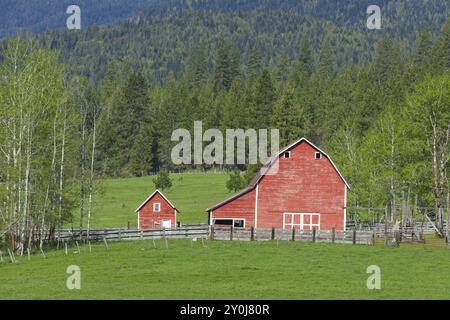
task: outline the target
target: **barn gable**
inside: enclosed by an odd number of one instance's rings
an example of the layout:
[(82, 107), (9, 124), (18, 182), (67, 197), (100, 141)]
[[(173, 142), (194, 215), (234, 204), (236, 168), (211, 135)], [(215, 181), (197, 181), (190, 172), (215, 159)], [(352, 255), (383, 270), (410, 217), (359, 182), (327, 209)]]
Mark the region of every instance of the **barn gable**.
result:
[(172, 228), (177, 222), (177, 214), (178, 210), (163, 193), (158, 190), (156, 190), (136, 209), (137, 217), (138, 229), (167, 228)]
[(145, 206), (148, 202), (149, 201), (157, 194), (161, 195), (166, 202), (174, 209), (176, 209), (179, 213), (179, 211), (168, 199), (159, 189), (156, 189), (139, 207), (134, 211), (137, 212)]

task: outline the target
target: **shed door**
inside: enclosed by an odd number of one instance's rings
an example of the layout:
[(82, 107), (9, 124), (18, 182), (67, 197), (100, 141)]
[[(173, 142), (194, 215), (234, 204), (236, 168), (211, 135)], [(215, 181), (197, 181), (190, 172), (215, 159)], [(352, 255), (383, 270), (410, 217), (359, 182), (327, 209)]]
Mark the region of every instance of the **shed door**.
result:
[(171, 220), (163, 220), (162, 223), (162, 227), (165, 228), (171, 228)]

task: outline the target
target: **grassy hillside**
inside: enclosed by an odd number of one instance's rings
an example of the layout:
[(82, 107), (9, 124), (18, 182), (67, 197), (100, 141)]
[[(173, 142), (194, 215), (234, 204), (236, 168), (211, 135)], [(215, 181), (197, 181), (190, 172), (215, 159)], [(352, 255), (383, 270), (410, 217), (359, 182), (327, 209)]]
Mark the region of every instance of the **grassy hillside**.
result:
[[(24, 257), (19, 258), (17, 264), (8, 263), (6, 258), (0, 265), (0, 299), (219, 299), (401, 299), (450, 299), (449, 250), (431, 250), (423, 247), (401, 248), (283, 242), (238, 242), (220, 241), (206, 242), (204, 247), (201, 241), (192, 242), (187, 240), (169, 240), (168, 250), (163, 241), (156, 241), (156, 249), (151, 241), (141, 241), (110, 243), (109, 252), (100, 244), (92, 247), (92, 253), (84, 246), (78, 255), (73, 247), (67, 257), (62, 250), (48, 253), (46, 260), (40, 255), (32, 256), (31, 261)], [(78, 265), (81, 271), (81, 290), (67, 290), (66, 285), (67, 276), (66, 271), (69, 265)], [(365, 272), (370, 264), (381, 267), (381, 290), (367, 290), (366, 283), (369, 275)]]
[[(98, 181), (98, 186), (100, 191), (95, 197), (95, 202), (93, 213), (92, 228), (112, 227), (126, 227), (129, 219), (132, 227), (137, 226), (137, 217), (134, 211), (155, 189), (153, 182), (154, 177), (148, 176), (148, 177), (120, 179), (107, 179)], [(164, 193), (169, 199), (181, 212), (178, 217), (182, 223), (207, 222), (207, 216), (204, 210), (211, 205), (229, 195), (225, 185), (228, 175), (221, 173), (186, 173), (184, 174), (175, 174), (171, 175), (173, 187), (169, 190), (164, 190)], [(79, 212), (75, 210), (73, 224), (75, 228), (79, 225)]]

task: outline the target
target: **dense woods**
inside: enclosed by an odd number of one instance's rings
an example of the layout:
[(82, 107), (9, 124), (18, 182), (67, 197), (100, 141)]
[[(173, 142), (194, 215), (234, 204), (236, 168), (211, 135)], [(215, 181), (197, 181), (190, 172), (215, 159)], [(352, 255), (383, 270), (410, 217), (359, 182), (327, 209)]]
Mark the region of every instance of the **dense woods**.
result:
[[(418, 206), (433, 207), (442, 215), (449, 202), (450, 72), (450, 23), (444, 21), (448, 12), (445, 2), (435, 1), (428, 6), (418, 1), (409, 1), (393, 11), (386, 10), (386, 27), (381, 36), (367, 33), (364, 27), (354, 28), (365, 21), (365, 10), (359, 1), (345, 1), (346, 5), (336, 6), (332, 20), (328, 15), (332, 8), (306, 1), (287, 1), (281, 6), (268, 1), (236, 1), (234, 5), (220, 5), (218, 1), (190, 1), (177, 9), (157, 16), (149, 12), (129, 21), (106, 28), (95, 27), (76, 32), (56, 31), (34, 37), (19, 37), (4, 40), (0, 68), (0, 230), (5, 230), (9, 242), (20, 252), (39, 241), (44, 230), (54, 231), (76, 216), (81, 228), (90, 226), (95, 180), (104, 177), (140, 176), (170, 171), (221, 169), (247, 171), (244, 176), (233, 173), (229, 183), (230, 190), (236, 190), (245, 185), (256, 171), (254, 166), (174, 165), (171, 160), (172, 131), (181, 127), (193, 131), (194, 121), (203, 121), (203, 128), (280, 129), (281, 147), (304, 136), (329, 153), (351, 186), (348, 202), (352, 206), (381, 207), (390, 206), (394, 210), (403, 201), (415, 202)], [(383, 8), (392, 8), (393, 2), (384, 1)], [(309, 15), (287, 9), (300, 8)], [(402, 16), (401, 24), (390, 21)]]

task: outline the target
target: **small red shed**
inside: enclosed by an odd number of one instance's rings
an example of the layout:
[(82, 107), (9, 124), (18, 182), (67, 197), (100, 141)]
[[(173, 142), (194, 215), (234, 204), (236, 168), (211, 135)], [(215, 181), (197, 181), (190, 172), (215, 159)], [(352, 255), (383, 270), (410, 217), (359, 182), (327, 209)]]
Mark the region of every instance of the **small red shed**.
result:
[(177, 220), (177, 214), (178, 210), (168, 199), (162, 192), (157, 189), (134, 211), (138, 213), (138, 229), (165, 228), (169, 229), (176, 226)]
[(326, 230), (345, 230), (346, 220), (347, 183), (329, 156), (316, 146), (305, 138), (302, 138), (284, 149), (269, 161), (245, 189), (205, 210), (209, 213), (209, 221), (210, 225), (227, 226), (233, 225), (238, 228), (281, 228), (285, 229)]

